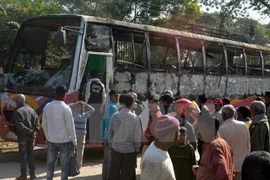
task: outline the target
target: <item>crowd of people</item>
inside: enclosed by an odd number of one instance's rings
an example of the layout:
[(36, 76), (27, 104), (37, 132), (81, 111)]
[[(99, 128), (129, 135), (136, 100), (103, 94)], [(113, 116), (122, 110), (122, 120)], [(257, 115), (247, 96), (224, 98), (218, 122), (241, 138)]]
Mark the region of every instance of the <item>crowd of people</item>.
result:
[[(91, 93), (87, 94), (88, 101), (80, 101), (67, 105), (65, 101), (67, 88), (63, 85), (57, 87), (55, 99), (44, 107), (42, 119), (42, 125), (48, 143), (47, 164), (47, 180), (53, 179), (56, 162), (59, 155), (61, 166), (61, 179), (68, 179), (69, 163), (70, 152), (76, 151), (76, 159), (80, 169), (82, 165), (84, 148), (87, 130), (87, 118), (90, 126), (98, 122), (91, 122), (96, 120), (95, 112), (104, 113), (99, 122), (100, 126), (100, 134), (104, 147), (104, 159), (102, 173), (102, 180), (136, 180), (136, 167), (141, 166), (141, 180), (229, 180), (265, 180), (270, 179), (270, 174), (268, 170), (270, 166), (270, 134), (269, 130), (270, 104), (270, 92), (265, 93), (265, 103), (260, 99), (253, 101), (250, 106), (241, 106), (235, 109), (228, 98), (216, 98), (213, 102), (214, 112), (210, 111), (207, 105), (208, 100), (205, 95), (200, 95), (194, 100), (182, 98), (174, 99), (172, 91), (167, 90), (160, 96), (154, 93), (148, 97), (149, 119), (145, 130), (143, 132), (141, 114), (146, 107), (138, 100), (137, 94), (133, 92), (125, 92), (120, 95), (115, 89), (109, 91), (109, 100), (105, 103), (104, 85), (96, 82), (91, 86), (94, 81), (101, 81), (95, 77), (87, 85), (87, 90)], [(15, 126), (19, 142), (21, 173), (16, 179), (21, 180), (27, 179), (27, 160), (29, 164), (30, 179), (35, 179), (35, 167), (33, 151), (33, 142), (39, 130), (38, 117), (33, 109), (25, 105), (25, 98), (22, 93), (16, 96), (17, 107), (14, 111), (12, 119)], [(137, 165), (137, 156), (141, 149), (142, 163)], [(195, 151), (199, 152), (200, 158), (196, 160)]]

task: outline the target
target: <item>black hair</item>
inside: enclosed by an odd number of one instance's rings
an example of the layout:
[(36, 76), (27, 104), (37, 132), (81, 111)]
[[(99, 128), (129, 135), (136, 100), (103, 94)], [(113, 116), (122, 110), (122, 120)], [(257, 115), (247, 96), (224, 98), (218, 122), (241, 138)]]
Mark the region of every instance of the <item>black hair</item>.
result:
[(122, 94), (119, 99), (119, 103), (122, 104), (123, 104), (128, 108), (130, 108), (135, 101), (134, 97), (132, 95), (128, 94)]
[(93, 69), (90, 73), (92, 78), (97, 78), (98, 76), (98, 71), (95, 69)]
[(268, 180), (270, 179), (270, 175), (269, 171), (270, 167), (270, 153), (265, 151), (254, 151), (246, 157), (243, 163), (242, 168), (242, 180)]
[(223, 101), (223, 105), (226, 104), (230, 104), (230, 99), (228, 98), (223, 98), (222, 101)]
[(173, 98), (169, 95), (166, 94), (162, 96), (160, 100), (163, 101), (168, 102), (166, 103), (171, 104), (173, 102)]
[(205, 95), (204, 93), (203, 95), (199, 95), (198, 98), (202, 104), (205, 104), (207, 101), (208, 100), (206, 96)]
[(65, 95), (67, 92), (67, 87), (64, 85), (59, 85), (56, 89), (56, 95), (59, 96), (65, 96)]
[(248, 106), (241, 106), (237, 108), (237, 112), (239, 112), (245, 117), (251, 117), (251, 112)]
[(111, 89), (113, 90), (110, 90), (109, 95), (111, 97), (116, 94), (117, 94), (117, 91), (115, 89)]
[(270, 97), (270, 91), (266, 91), (265, 94), (266, 97)]
[(159, 98), (158, 94), (152, 94), (148, 97), (148, 101), (153, 101), (157, 103), (159, 102)]
[(258, 101), (263, 101), (261, 97), (259, 96), (257, 96), (255, 100)]
[(187, 134), (187, 129), (186, 128), (181, 126), (180, 129), (180, 133), (184, 133)]

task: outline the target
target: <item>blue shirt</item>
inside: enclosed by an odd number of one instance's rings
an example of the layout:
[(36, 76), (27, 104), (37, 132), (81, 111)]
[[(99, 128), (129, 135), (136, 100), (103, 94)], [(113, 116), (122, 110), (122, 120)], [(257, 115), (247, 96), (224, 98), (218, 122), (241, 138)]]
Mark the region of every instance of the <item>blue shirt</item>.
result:
[(96, 110), (93, 107), (87, 104), (85, 104), (85, 112), (83, 113), (82, 114), (74, 110), (73, 109), (73, 105), (74, 107), (75, 103), (73, 103), (69, 105), (72, 110), (72, 114), (74, 119), (75, 128), (76, 134), (86, 134), (87, 132), (86, 123), (87, 125), (87, 118)]
[(115, 102), (111, 101), (106, 105), (103, 118), (101, 122), (101, 130), (102, 136), (104, 140), (108, 140), (108, 130), (110, 121), (113, 114), (118, 111), (118, 106)]

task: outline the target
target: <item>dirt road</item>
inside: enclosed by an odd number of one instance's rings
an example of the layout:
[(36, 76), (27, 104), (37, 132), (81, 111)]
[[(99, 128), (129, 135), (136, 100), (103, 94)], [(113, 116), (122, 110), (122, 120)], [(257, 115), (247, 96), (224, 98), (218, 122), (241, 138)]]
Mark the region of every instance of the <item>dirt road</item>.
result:
[[(85, 156), (83, 166), (81, 170), (81, 174), (75, 177), (72, 177), (68, 179), (89, 180), (101, 180), (102, 165), (103, 157), (103, 151), (101, 150), (86, 150), (85, 152)], [(19, 158), (18, 153), (13, 153), (11, 154), (0, 154), (0, 179), (3, 180), (14, 180), (16, 176), (20, 176), (20, 167), (18, 159)], [(46, 151), (44, 150), (38, 150), (40, 151), (35, 151), (36, 163), (36, 172), (37, 178), (38, 180), (42, 180), (46, 179)], [(60, 180), (61, 172), (60, 168), (58, 165), (55, 172), (55, 180)], [(138, 167), (137, 170), (137, 180), (139, 180), (140, 169)], [(138, 163), (140, 163), (140, 159), (139, 157)]]

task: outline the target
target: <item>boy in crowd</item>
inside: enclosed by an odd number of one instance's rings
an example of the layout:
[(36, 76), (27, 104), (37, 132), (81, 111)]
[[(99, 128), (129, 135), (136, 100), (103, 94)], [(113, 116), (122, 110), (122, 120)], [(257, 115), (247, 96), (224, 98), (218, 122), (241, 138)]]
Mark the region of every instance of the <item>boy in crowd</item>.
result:
[(76, 135), (77, 139), (77, 143), (76, 158), (79, 168), (80, 169), (82, 165), (84, 153), (85, 141), (86, 136), (87, 132), (86, 123), (87, 125), (87, 119), (95, 110), (93, 107), (82, 101), (77, 101), (79, 102), (73, 103), (69, 105), (72, 111), (72, 113), (74, 120)]
[(250, 110), (248, 106), (241, 106), (237, 108), (238, 118), (238, 120), (244, 122), (247, 127), (248, 128), (249, 128), (252, 122), (250, 118), (251, 114)]
[(176, 178), (176, 180), (184, 179), (187, 180), (195, 180), (195, 175), (193, 174), (192, 167), (194, 165), (196, 165), (196, 161), (194, 149), (192, 145), (187, 140), (187, 130), (185, 127), (181, 127), (180, 131), (180, 135), (179, 140), (176, 144), (171, 147), (170, 147), (168, 151), (172, 160), (173, 165)]

